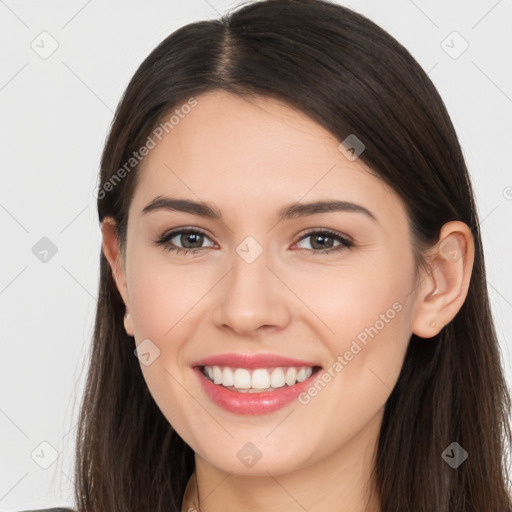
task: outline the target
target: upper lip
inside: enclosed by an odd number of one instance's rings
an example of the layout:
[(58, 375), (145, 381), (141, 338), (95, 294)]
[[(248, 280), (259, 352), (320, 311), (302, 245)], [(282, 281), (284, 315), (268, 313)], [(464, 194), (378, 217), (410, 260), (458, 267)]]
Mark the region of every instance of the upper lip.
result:
[(251, 369), (277, 367), (289, 366), (298, 367), (309, 367), (322, 366), (315, 362), (300, 360), (269, 353), (259, 354), (245, 354), (228, 353), (204, 358), (193, 363), (192, 366), (225, 366), (237, 368), (244, 368)]

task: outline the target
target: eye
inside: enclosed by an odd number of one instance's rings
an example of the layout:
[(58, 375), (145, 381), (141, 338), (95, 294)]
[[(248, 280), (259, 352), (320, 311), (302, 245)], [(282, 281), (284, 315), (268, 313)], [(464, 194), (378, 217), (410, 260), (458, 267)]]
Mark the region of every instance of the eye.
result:
[[(348, 248), (353, 247), (354, 243), (346, 237), (336, 232), (329, 230), (310, 230), (298, 241), (300, 242), (304, 240), (311, 239), (310, 246), (312, 248), (304, 248), (314, 255), (336, 252)], [(339, 245), (334, 245), (335, 241), (339, 242)]]
[[(163, 235), (163, 236), (154, 243), (158, 246), (160, 246), (166, 251), (184, 254), (188, 253), (190, 251), (197, 253), (207, 248), (208, 247), (202, 247), (204, 240), (208, 238), (206, 234), (196, 229), (182, 228), (181, 229), (175, 230)], [(179, 243), (184, 246), (181, 247), (175, 244)]]
[[(205, 239), (209, 240), (208, 236), (200, 230), (188, 228), (181, 228), (162, 235), (155, 243), (157, 246), (161, 246), (164, 250), (181, 254), (186, 254), (189, 252), (197, 253), (208, 248), (203, 246)], [(354, 243), (346, 237), (334, 231), (328, 230), (309, 230), (297, 243), (307, 239), (311, 239), (310, 248), (301, 248), (313, 254), (322, 254), (336, 252), (348, 248), (353, 247)], [(214, 247), (213, 243), (208, 247)], [(336, 241), (339, 245), (334, 245)], [(179, 242), (182, 246), (177, 245)]]

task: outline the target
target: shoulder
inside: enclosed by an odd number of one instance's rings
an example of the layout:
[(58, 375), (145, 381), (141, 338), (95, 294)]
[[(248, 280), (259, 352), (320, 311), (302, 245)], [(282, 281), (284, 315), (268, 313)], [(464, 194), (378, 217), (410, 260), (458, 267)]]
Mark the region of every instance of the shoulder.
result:
[(68, 508), (62, 508), (56, 507), (58, 508), (40, 509), (35, 509), (31, 510), (19, 511), (20, 512), (76, 512), (72, 509)]

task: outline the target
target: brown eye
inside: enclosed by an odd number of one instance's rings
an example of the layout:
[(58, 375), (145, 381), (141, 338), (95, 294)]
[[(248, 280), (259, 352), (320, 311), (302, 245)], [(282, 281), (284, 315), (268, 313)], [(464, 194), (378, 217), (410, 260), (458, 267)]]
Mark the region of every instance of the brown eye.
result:
[[(310, 239), (310, 248), (302, 248), (315, 254), (322, 253), (330, 253), (352, 247), (354, 245), (352, 241), (338, 233), (327, 230), (328, 231), (310, 231), (298, 241)], [(338, 241), (338, 245), (334, 244)]]
[(178, 253), (186, 253), (190, 251), (196, 252), (208, 248), (203, 246), (204, 241), (209, 238), (202, 232), (197, 230), (187, 229), (181, 229), (179, 230), (175, 230), (163, 235), (160, 239), (156, 241), (156, 245), (161, 246), (165, 250)]

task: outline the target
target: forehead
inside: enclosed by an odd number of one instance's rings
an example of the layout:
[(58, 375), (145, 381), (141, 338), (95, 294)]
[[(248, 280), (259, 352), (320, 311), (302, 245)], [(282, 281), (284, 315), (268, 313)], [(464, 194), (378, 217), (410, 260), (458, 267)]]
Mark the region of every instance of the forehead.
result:
[(219, 202), (220, 210), (228, 209), (231, 204), (234, 213), (243, 208), (247, 214), (283, 202), (320, 199), (328, 197), (376, 204), (385, 209), (387, 202), (397, 203), (398, 197), (384, 182), (372, 175), (360, 160), (350, 161), (338, 148), (340, 142), (328, 131), (303, 113), (278, 100), (260, 96), (245, 98), (222, 91), (215, 91), (196, 97), (197, 104), (187, 114), (183, 114), (142, 161), (139, 179), (130, 210), (140, 210), (157, 195), (164, 194)]

